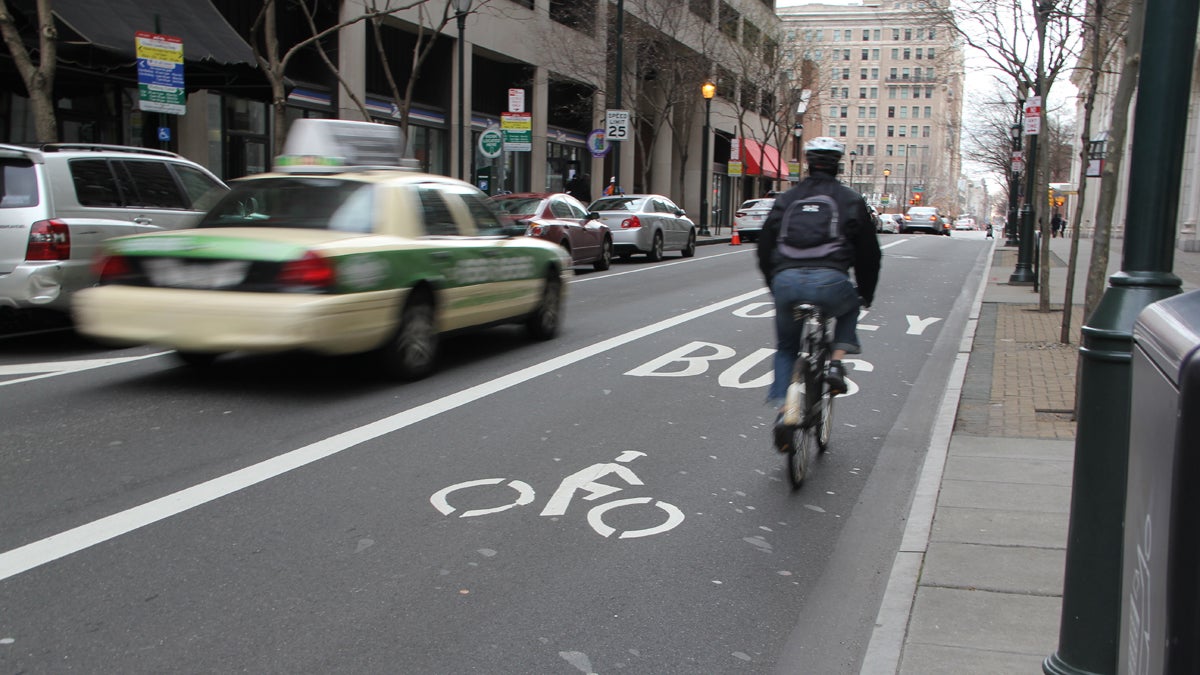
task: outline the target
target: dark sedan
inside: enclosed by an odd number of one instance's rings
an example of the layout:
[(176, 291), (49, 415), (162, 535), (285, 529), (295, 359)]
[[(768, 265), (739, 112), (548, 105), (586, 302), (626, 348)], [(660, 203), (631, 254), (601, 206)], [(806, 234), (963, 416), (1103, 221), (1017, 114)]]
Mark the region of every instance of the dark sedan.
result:
[(574, 265), (591, 264), (597, 271), (610, 268), (613, 251), (613, 241), (609, 227), (598, 219), (596, 213), (589, 213), (584, 205), (567, 193), (515, 193), (492, 196), (490, 200), (499, 211), (513, 233), (539, 238), (558, 244), (568, 251)]

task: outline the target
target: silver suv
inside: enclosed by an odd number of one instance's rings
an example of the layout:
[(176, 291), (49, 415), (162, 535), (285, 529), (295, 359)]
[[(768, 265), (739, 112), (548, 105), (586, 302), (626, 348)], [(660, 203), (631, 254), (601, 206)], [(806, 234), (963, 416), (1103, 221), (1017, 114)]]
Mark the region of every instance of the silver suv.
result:
[(228, 189), (222, 181), (201, 166), (175, 153), (147, 148), (89, 144), (49, 144), (33, 147), (0, 144), (0, 309), (43, 308), (68, 312), (72, 292), (95, 283), (92, 259), (102, 241), (115, 236), (194, 226)]

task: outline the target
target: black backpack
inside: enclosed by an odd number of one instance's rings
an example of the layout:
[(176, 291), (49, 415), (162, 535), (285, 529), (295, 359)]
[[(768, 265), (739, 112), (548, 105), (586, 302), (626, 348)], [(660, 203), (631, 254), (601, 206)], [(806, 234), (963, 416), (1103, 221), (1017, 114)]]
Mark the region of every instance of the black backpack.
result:
[(828, 257), (840, 249), (846, 242), (841, 230), (838, 205), (833, 197), (823, 194), (814, 194), (794, 201), (788, 205), (782, 217), (777, 242), (778, 251), (786, 257), (796, 259), (818, 259)]

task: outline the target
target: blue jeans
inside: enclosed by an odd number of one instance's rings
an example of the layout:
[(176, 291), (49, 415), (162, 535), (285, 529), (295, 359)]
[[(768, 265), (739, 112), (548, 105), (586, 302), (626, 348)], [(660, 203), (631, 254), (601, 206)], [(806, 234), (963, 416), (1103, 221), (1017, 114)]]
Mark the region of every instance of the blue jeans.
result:
[(774, 359), (774, 380), (768, 392), (768, 404), (782, 406), (800, 348), (801, 324), (793, 319), (793, 306), (808, 302), (822, 307), (827, 314), (836, 318), (832, 347), (853, 354), (862, 353), (856, 332), (860, 301), (856, 288), (846, 273), (830, 268), (799, 268), (783, 270), (773, 277), (771, 287), (775, 302), (776, 353)]

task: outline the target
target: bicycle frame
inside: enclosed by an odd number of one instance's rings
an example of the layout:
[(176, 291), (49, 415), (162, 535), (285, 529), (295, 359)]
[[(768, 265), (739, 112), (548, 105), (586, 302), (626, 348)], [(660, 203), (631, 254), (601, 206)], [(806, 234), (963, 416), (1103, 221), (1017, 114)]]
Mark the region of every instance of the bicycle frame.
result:
[[(829, 318), (819, 306), (803, 302), (793, 308), (794, 320), (803, 324), (801, 328), (800, 351), (793, 372), (784, 413), (784, 423), (806, 429), (811, 426), (825, 400), (825, 390), (827, 386), (824, 375), (831, 353)], [(802, 384), (807, 395), (802, 398), (807, 403), (804, 410), (800, 410), (799, 388)]]

